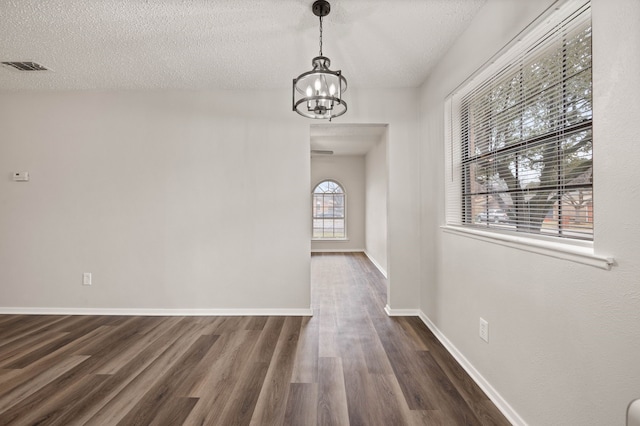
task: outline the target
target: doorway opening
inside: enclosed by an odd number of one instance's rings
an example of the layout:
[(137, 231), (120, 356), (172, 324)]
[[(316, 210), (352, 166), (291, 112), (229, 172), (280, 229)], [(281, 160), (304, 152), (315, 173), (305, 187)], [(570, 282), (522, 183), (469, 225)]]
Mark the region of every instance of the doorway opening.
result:
[[(387, 245), (388, 156), (388, 124), (318, 124), (310, 126), (310, 189), (312, 204), (309, 209), (311, 228), (311, 253), (363, 253), (388, 281), (387, 266)], [(339, 200), (325, 200), (325, 191), (316, 191), (322, 182), (335, 182), (342, 192)], [(327, 228), (334, 233), (325, 237)], [(335, 229), (341, 232), (336, 237)], [(341, 200), (345, 204), (336, 206)], [(390, 291), (387, 287), (387, 298)]]

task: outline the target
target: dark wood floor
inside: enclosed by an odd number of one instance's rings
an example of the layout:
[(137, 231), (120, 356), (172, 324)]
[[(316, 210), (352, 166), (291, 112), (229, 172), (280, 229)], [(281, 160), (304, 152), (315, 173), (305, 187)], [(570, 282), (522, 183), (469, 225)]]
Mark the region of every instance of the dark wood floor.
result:
[(362, 254), (325, 254), (312, 256), (313, 317), (123, 317), (101, 316), (0, 316), (0, 425), (184, 425), (419, 425), (505, 425), (509, 423), (417, 318), (386, 316), (383, 309), (386, 300), (384, 279)]

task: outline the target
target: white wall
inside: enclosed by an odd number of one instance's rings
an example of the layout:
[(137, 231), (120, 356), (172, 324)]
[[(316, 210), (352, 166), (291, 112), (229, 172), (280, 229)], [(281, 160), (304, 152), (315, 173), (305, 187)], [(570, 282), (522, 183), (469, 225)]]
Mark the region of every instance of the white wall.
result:
[[(81, 92), (73, 93), (3, 93), (0, 97), (0, 236), (0, 307), (26, 308), (214, 309), (283, 310), (309, 310), (309, 158), (307, 121), (299, 120), (284, 107), (280, 113), (262, 110), (256, 105), (272, 103), (273, 93), (254, 93), (250, 103), (247, 94), (223, 92), (101, 93)], [(30, 183), (11, 182), (9, 173), (23, 170), (31, 173)], [(93, 272), (93, 286), (82, 287), (82, 272)]]
[(411, 88), (397, 89), (357, 90), (350, 92), (348, 117), (349, 123), (380, 124), (388, 124), (387, 133), (387, 236), (387, 272), (389, 281), (388, 302), (392, 313), (400, 313), (404, 310), (418, 310), (420, 301), (420, 232), (420, 155), (419, 91)]
[[(0, 312), (28, 309), (96, 309), (255, 310), (300, 310), (309, 308), (310, 194), (309, 121), (291, 112), (288, 90), (271, 91), (81, 92), (0, 92)], [(394, 234), (389, 246), (389, 271), (393, 270), (390, 297), (395, 308), (417, 308), (419, 289), (419, 243), (415, 230), (419, 223), (418, 158), (418, 96), (415, 90), (349, 90), (349, 112), (334, 123), (389, 123), (389, 198), (389, 232)], [(27, 184), (10, 181), (12, 171), (30, 171), (32, 178)], [(82, 272), (93, 272), (94, 283), (90, 288), (81, 286)]]
[(374, 261), (384, 274), (386, 274), (387, 264), (387, 157), (386, 153), (387, 147), (386, 134), (381, 137), (379, 142), (366, 154), (366, 209), (365, 246), (368, 257)]
[(334, 180), (341, 184), (346, 194), (347, 240), (341, 241), (311, 241), (311, 251), (364, 251), (365, 244), (365, 156), (313, 156), (311, 160), (311, 180), (310, 193), (317, 184), (328, 179)]
[[(421, 309), (446, 337), (528, 424), (536, 425), (623, 425), (626, 406), (632, 399), (640, 397), (640, 262), (640, 224), (638, 217), (640, 184), (637, 160), (640, 156), (637, 131), (626, 123), (634, 123), (639, 115), (640, 70), (640, 3), (636, 0), (593, 0), (594, 160), (595, 250), (597, 254), (614, 256), (618, 264), (609, 271), (446, 233), (439, 228), (444, 222), (443, 165), (443, 101), (449, 93), (541, 13), (552, 1), (489, 0), (471, 25), (434, 70), (422, 89), (422, 264)], [(490, 344), (478, 338), (478, 320), (481, 315), (490, 323)]]

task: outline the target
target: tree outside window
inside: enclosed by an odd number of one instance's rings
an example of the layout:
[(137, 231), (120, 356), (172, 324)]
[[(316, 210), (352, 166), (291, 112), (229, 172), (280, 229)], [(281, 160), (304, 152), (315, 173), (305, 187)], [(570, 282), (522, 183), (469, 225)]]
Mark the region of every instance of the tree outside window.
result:
[(462, 223), (477, 226), (570, 238), (591, 240), (593, 233), (592, 75), (591, 32), (590, 19), (580, 24), (557, 27), (535, 46), (498, 72), (494, 78), (464, 96), (459, 102), (462, 186)]

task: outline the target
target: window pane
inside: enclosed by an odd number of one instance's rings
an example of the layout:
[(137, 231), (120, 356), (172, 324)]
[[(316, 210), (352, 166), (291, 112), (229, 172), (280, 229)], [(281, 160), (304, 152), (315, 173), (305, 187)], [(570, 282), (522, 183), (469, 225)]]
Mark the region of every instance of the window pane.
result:
[(593, 162), (592, 131), (588, 130), (570, 135), (565, 139), (561, 141), (560, 148), (562, 156), (561, 166), (563, 183), (566, 185), (575, 185), (588, 183), (592, 183)]
[(337, 238), (345, 238), (345, 230), (344, 221), (342, 218), (341, 220), (337, 219), (334, 222), (334, 237)]
[(331, 219), (327, 219), (323, 220), (323, 236), (327, 238), (332, 238), (334, 233), (334, 221)]
[(335, 196), (334, 194), (334, 217), (340, 218), (344, 218), (344, 195), (340, 194), (336, 194)]
[(565, 88), (565, 95), (567, 104), (566, 125), (577, 124), (592, 119), (592, 85), (591, 83), (592, 79), (590, 69), (573, 77), (567, 81)]
[(332, 217), (332, 205), (330, 202), (331, 197), (327, 195), (324, 195), (323, 200), (322, 217)]
[(560, 205), (560, 209), (559, 216), (561, 221), (560, 232), (569, 237), (577, 237), (592, 236), (593, 232), (593, 193), (591, 187), (577, 189), (564, 193)]
[(313, 218), (322, 217), (323, 209), (323, 195), (321, 194), (314, 194), (313, 201)]
[(313, 230), (312, 234), (314, 239), (331, 238), (346, 238), (345, 221), (345, 197), (343, 188), (336, 182), (328, 180), (322, 182), (315, 187), (313, 193), (313, 204), (312, 208), (313, 220)]

